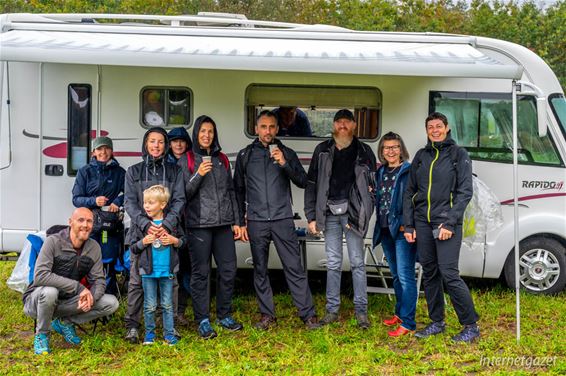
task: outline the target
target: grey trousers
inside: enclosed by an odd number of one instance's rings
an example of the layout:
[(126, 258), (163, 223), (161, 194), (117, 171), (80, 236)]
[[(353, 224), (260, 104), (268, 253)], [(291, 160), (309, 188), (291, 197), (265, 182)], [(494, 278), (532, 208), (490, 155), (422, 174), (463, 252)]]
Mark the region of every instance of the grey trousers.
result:
[(96, 301), (91, 310), (87, 312), (78, 309), (79, 294), (67, 299), (58, 299), (59, 291), (56, 287), (42, 286), (36, 288), (26, 300), (24, 304), (24, 313), (28, 316), (36, 319), (36, 334), (44, 333), (47, 334), (51, 331), (51, 320), (58, 318), (76, 324), (80, 324), (88, 322), (98, 318), (108, 316), (117, 310), (119, 305), (118, 301), (114, 295), (104, 294), (100, 299)]

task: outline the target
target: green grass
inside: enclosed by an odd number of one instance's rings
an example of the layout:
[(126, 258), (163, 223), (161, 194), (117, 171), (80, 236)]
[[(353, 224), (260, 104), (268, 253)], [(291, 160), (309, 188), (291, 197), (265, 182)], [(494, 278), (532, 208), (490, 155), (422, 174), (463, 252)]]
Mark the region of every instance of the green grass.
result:
[[(350, 297), (343, 297), (341, 322), (317, 331), (306, 331), (297, 317), (289, 295), (285, 293), (275, 295), (279, 327), (266, 333), (253, 329), (253, 323), (258, 317), (255, 299), (250, 289), (252, 284), (249, 273), (239, 280), (238, 294), (234, 301), (235, 316), (245, 324), (243, 332), (231, 333), (220, 330), (218, 338), (208, 341), (199, 340), (193, 328), (179, 328), (183, 337), (178, 346), (170, 347), (160, 344), (150, 347), (126, 344), (122, 339), (124, 332), (122, 321), (125, 309), (123, 305), (109, 324), (98, 329), (95, 335), (82, 335), (83, 343), (79, 348), (71, 348), (55, 333), (51, 342), (53, 353), (47, 356), (35, 356), (32, 351), (33, 321), (22, 314), (21, 295), (7, 288), (5, 282), (13, 267), (14, 262), (1, 262), (0, 267), (0, 374), (25, 375), (99, 375), (124, 374), (128, 375), (191, 374), (255, 375), (264, 374), (300, 375), (425, 374), (566, 374), (566, 293), (553, 297), (522, 294), (522, 340), (519, 346), (515, 338), (515, 293), (496, 282), (473, 282), (472, 292), (481, 320), (482, 340), (472, 345), (453, 345), (449, 338), (460, 329), (451, 305), (447, 310), (447, 334), (421, 341), (414, 338), (389, 339), (380, 321), (393, 312), (393, 303), (384, 295), (370, 295), (369, 315), (373, 325), (369, 331), (358, 331), (353, 318), (353, 309)], [(516, 363), (488, 366), (479, 362), (483, 357), (501, 357), (520, 358)], [(314, 281), (315, 302), (319, 312), (324, 310), (324, 292), (319, 281)], [(425, 301), (421, 298), (418, 303), (417, 318), (420, 326), (427, 322)], [(549, 366), (520, 364), (520, 360), (539, 363), (543, 357), (557, 357)]]

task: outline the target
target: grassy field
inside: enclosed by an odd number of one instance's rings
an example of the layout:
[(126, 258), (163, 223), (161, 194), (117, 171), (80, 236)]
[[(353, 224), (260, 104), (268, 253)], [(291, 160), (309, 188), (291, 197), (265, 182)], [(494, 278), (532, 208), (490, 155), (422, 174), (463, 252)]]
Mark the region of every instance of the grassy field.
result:
[[(95, 335), (83, 335), (83, 345), (75, 349), (69, 347), (59, 335), (54, 334), (51, 342), (53, 353), (48, 356), (35, 356), (32, 351), (33, 321), (22, 314), (21, 295), (7, 288), (5, 282), (13, 267), (14, 262), (1, 262), (0, 267), (0, 374), (24, 375), (31, 374), (70, 375), (125, 374), (129, 375), (190, 374), (254, 375), (259, 374), (315, 375), (406, 374), (566, 374), (566, 293), (555, 297), (522, 295), (522, 340), (519, 346), (515, 339), (515, 294), (497, 282), (472, 281), (472, 291), (481, 320), (482, 340), (472, 345), (452, 344), (449, 337), (460, 330), (453, 309), (449, 306), (447, 316), (448, 329), (446, 334), (422, 341), (412, 338), (389, 339), (380, 321), (393, 311), (393, 302), (383, 295), (370, 295), (369, 313), (374, 326), (367, 332), (356, 328), (350, 296), (344, 296), (340, 322), (317, 331), (306, 331), (297, 317), (289, 295), (283, 292), (276, 295), (279, 327), (266, 333), (252, 328), (258, 317), (250, 273), (242, 273), (238, 280), (238, 294), (234, 302), (235, 316), (245, 324), (243, 332), (231, 333), (220, 330), (218, 338), (208, 341), (199, 340), (193, 328), (179, 328), (183, 338), (175, 348), (160, 344), (150, 347), (126, 344), (122, 339), (124, 309), (123, 304), (109, 324), (98, 329)], [(312, 276), (312, 285), (318, 312), (324, 309), (324, 274)], [(426, 324), (426, 303), (420, 298), (417, 310), (418, 327)]]

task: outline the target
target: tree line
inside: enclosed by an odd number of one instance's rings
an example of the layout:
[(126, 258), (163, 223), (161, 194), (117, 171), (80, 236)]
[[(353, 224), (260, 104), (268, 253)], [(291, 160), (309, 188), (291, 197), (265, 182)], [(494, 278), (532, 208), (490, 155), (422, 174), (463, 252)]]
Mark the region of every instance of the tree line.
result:
[(196, 14), (201, 11), (235, 13), (243, 14), (251, 19), (313, 24), (318, 23), (338, 26), (356, 30), (422, 32), (437, 32), (484, 36), (510, 41), (524, 46), (534, 51), (548, 63), (560, 80), (562, 87), (566, 88), (566, 0), (559, 0), (545, 8), (541, 4), (531, 0), (525, 2), (472, 0), (471, 2), (446, 0), (4, 0), (0, 6), (1, 13), (27, 12), (36, 13), (109, 13), (177, 15), (186, 14)]

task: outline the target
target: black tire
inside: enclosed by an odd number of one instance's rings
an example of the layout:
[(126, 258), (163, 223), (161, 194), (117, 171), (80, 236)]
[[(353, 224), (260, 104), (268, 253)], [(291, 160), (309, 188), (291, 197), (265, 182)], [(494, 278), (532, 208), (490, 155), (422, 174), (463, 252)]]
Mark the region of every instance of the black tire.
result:
[[(566, 285), (566, 249), (560, 242), (554, 239), (545, 237), (534, 237), (521, 242), (520, 245), (520, 279), (522, 288), (531, 293), (538, 294), (556, 294), (562, 291)], [(504, 268), (504, 274), (507, 285), (511, 288), (515, 288), (515, 276), (514, 253), (512, 251), (507, 258)]]

